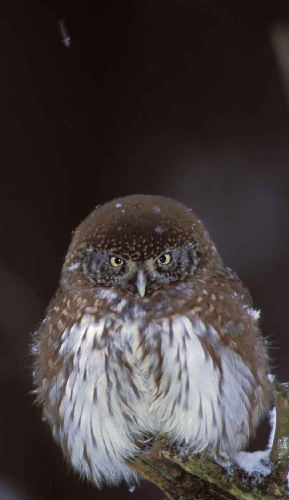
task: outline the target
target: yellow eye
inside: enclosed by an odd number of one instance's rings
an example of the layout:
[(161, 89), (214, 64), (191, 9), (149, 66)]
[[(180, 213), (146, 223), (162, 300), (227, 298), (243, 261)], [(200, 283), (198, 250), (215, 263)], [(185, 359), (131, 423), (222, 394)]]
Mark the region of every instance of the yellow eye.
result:
[(171, 255), (169, 254), (163, 254), (157, 259), (157, 263), (163, 265), (168, 265), (171, 261)]
[(115, 268), (122, 266), (124, 263), (123, 259), (121, 259), (121, 258), (117, 256), (114, 256), (110, 258), (110, 265)]

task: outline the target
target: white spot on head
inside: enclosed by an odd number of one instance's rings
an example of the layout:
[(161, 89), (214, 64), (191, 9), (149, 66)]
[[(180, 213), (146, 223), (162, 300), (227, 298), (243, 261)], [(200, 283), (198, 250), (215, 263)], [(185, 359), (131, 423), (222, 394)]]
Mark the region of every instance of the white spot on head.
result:
[(96, 205), (94, 208), (94, 209), (89, 215), (90, 218), (95, 216), (95, 212), (100, 206), (101, 205)]
[(125, 211), (126, 210), (122, 209), (122, 213), (125, 213)]
[(115, 203), (115, 208), (117, 209), (121, 208), (122, 204), (118, 202), (119, 203)]
[(160, 207), (159, 207), (155, 205), (152, 210), (155, 212), (157, 212), (157, 213), (161, 211)]
[(154, 229), (155, 232), (159, 234), (162, 234), (165, 230), (160, 226), (156, 226)]

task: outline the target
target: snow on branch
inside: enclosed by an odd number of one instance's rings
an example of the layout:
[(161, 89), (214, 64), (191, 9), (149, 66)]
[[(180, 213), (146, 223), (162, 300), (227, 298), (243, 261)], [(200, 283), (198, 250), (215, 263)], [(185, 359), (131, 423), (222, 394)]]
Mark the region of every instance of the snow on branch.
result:
[(147, 453), (142, 453), (139, 457), (129, 464), (131, 468), (163, 490), (169, 500), (262, 500), (289, 499), (288, 479), (289, 461), (289, 383), (276, 384), (275, 393), (275, 407), (270, 413), (271, 433), (266, 450), (254, 452), (239, 452), (233, 457), (223, 456), (217, 459), (210, 454), (179, 455), (175, 453), (167, 446), (166, 442), (155, 442), (151, 450)]

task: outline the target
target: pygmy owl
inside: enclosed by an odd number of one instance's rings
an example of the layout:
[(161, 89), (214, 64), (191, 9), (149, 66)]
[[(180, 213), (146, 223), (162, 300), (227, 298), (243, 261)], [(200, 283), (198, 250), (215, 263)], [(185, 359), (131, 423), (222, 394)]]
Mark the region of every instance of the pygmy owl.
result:
[(57, 440), (70, 464), (99, 487), (104, 482), (114, 486), (124, 479), (130, 484), (136, 477), (127, 465), (126, 459), (133, 459), (150, 439), (165, 436), (168, 443), (184, 447), (193, 453), (208, 450), (216, 454), (224, 452), (232, 453), (246, 446), (270, 403), (272, 390), (268, 375), (268, 357), (258, 326), (259, 312), (253, 309), (249, 293), (232, 270), (224, 266), (216, 248), (200, 220), (182, 204), (161, 196), (136, 195), (117, 199), (96, 208), (76, 229), (63, 266), (59, 287), (49, 305), (44, 320), (35, 336), (34, 348), (35, 364), (34, 379), (39, 402)]

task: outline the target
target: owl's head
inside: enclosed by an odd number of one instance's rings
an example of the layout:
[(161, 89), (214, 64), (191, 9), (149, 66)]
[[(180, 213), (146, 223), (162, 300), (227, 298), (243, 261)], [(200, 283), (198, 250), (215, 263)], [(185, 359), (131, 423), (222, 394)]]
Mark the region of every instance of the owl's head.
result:
[(76, 284), (98, 287), (117, 287), (130, 294), (134, 294), (139, 297), (150, 295), (156, 291), (168, 287), (171, 283), (192, 279), (198, 271), (220, 264), (220, 259), (216, 249), (202, 223), (191, 211), (183, 205), (171, 199), (159, 196), (145, 195), (134, 195), (114, 200), (96, 208), (80, 225), (75, 232), (64, 265), (62, 275), (62, 283), (66, 288)]

